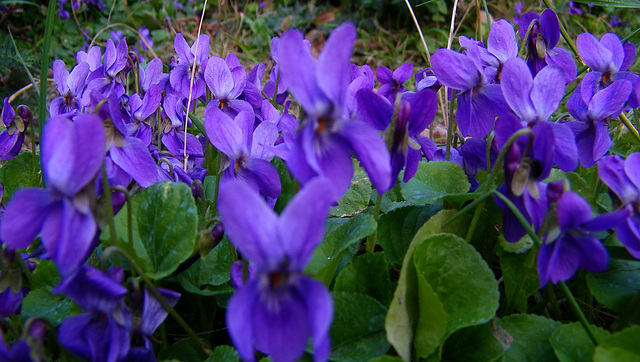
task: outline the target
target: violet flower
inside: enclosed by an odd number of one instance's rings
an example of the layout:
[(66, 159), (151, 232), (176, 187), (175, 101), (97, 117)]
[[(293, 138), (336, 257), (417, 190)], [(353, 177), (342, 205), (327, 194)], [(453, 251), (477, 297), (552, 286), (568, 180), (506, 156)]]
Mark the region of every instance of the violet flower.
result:
[(15, 249), (27, 248), (40, 233), (42, 242), (47, 250), (45, 257), (52, 259), (57, 265), (62, 275), (68, 275), (86, 260), (92, 249), (97, 229), (97, 225), (92, 213), (92, 202), (94, 195), (90, 186), (102, 164), (105, 152), (105, 137), (103, 124), (99, 117), (93, 114), (82, 113), (75, 116), (73, 122), (65, 116), (51, 117), (45, 125), (42, 141), (42, 170), (47, 189), (27, 188), (18, 190), (7, 205), (0, 228), (0, 236), (5, 243)]
[[(560, 197), (554, 192), (548, 192), (549, 203), (555, 207), (555, 213), (550, 213), (550, 217), (557, 216), (557, 223), (551, 222), (554, 226), (549, 227), (545, 236), (539, 252), (537, 265), (541, 287), (545, 286), (550, 280), (555, 284), (561, 281), (569, 280), (579, 267), (591, 272), (601, 272), (606, 270), (609, 259), (606, 249), (597, 238), (589, 233), (603, 231), (614, 227), (629, 214), (627, 210), (600, 215), (593, 219), (590, 205), (577, 194), (566, 190)], [(554, 190), (550, 184), (548, 190)]]
[(411, 78), (413, 71), (413, 64), (407, 63), (402, 65), (392, 72), (388, 67), (380, 66), (376, 69), (376, 78), (381, 85), (377, 93), (387, 98), (391, 103), (395, 102), (396, 94), (405, 92), (406, 90), (404, 83)]
[[(279, 104), (283, 104), (288, 94), (287, 91), (288, 87), (284, 79), (281, 75), (279, 62), (280, 58), (279, 54), (280, 48), (280, 38), (276, 36), (272, 38), (270, 45), (270, 57), (275, 63), (271, 69), (269, 76), (270, 80), (265, 83), (263, 90), (265, 95), (269, 98), (273, 98), (277, 90), (276, 101)], [(310, 47), (310, 44), (306, 39), (304, 44)]]
[(602, 180), (617, 197), (614, 201), (614, 205), (618, 205), (622, 208), (630, 209), (630, 214), (616, 226), (616, 236), (625, 246), (631, 255), (640, 260), (640, 153), (635, 153), (628, 156), (626, 160), (617, 155), (607, 156), (603, 157), (598, 163), (598, 174)]
[(31, 111), (25, 106), (21, 104), (18, 108), (18, 115), (17, 117), (12, 106), (9, 104), (8, 97), (4, 97), (2, 109), (0, 112), (0, 117), (6, 129), (0, 132), (0, 159), (7, 161), (12, 159), (19, 154), (23, 144), (28, 125), (31, 120)]
[[(170, 72), (170, 85), (185, 98), (189, 98), (191, 72), (195, 61), (196, 66), (195, 75), (193, 80), (192, 93), (192, 99), (198, 98), (204, 94), (206, 89), (204, 75), (204, 71), (207, 65), (209, 49), (209, 37), (203, 33), (190, 48), (182, 34), (178, 33), (175, 38), (174, 43), (175, 49), (178, 56), (177, 66)], [(198, 44), (197, 50), (196, 43)]]
[(563, 69), (566, 83), (573, 81), (577, 75), (577, 67), (572, 55), (566, 50), (556, 46), (560, 38), (560, 25), (556, 14), (552, 9), (547, 9), (540, 15), (534, 12), (528, 12), (521, 17), (519, 23), (519, 29), (520, 39), (524, 41), (528, 31), (529, 36), (526, 40), (526, 44), (528, 48), (527, 59), (527, 63), (532, 73), (536, 74), (549, 64), (555, 64)]
[(282, 76), (287, 84), (289, 92), (295, 97), (305, 111), (307, 117), (297, 135), (291, 150), (285, 158), (287, 165), (294, 176), (304, 185), (317, 176), (323, 176), (331, 179), (334, 187), (333, 195), (336, 200), (344, 194), (350, 185), (353, 172), (352, 150), (360, 161), (377, 190), (381, 193), (391, 188), (391, 171), (388, 152), (380, 135), (365, 122), (349, 119), (346, 106), (350, 74), (349, 69), (350, 65), (349, 61), (356, 35), (355, 27), (351, 24), (343, 24), (333, 31), (318, 59), (314, 59), (304, 42), (302, 33), (296, 30), (287, 31), (282, 38), (279, 52)]
[(214, 97), (213, 103), (220, 109), (233, 117), (241, 111), (253, 112), (253, 107), (246, 101), (238, 99), (245, 87), (246, 83), (246, 72), (242, 67), (234, 54), (230, 54), (224, 59), (214, 56), (209, 59), (204, 74), (204, 78), (208, 86)]
[(575, 135), (580, 163), (583, 167), (591, 167), (603, 156), (608, 152), (612, 145), (612, 141), (609, 135), (609, 128), (606, 119), (621, 112), (632, 91), (632, 84), (625, 80), (618, 80), (606, 88), (596, 93), (585, 103), (582, 93), (582, 87), (577, 87), (567, 102), (568, 111), (577, 121), (565, 123)]
[(123, 298), (127, 293), (127, 289), (121, 285), (125, 275), (121, 269), (114, 267), (110, 268), (108, 276), (101, 271), (90, 266), (85, 265), (74, 274), (64, 279), (52, 292), (57, 293), (65, 293), (87, 312), (72, 316), (63, 321), (58, 330), (58, 337), (61, 345), (80, 357), (94, 361), (103, 361), (114, 362), (124, 357), (128, 353), (130, 345), (130, 338), (127, 325), (128, 313), (123, 304)]
[(67, 115), (73, 115), (80, 111), (80, 105), (86, 84), (86, 79), (90, 72), (90, 67), (88, 63), (82, 62), (75, 66), (71, 73), (66, 70), (64, 62), (58, 59), (53, 62), (53, 78), (60, 96), (53, 99), (49, 106), (49, 111), (51, 116), (55, 116), (60, 114)]
[(329, 330), (333, 313), (331, 296), (323, 284), (304, 275), (302, 271), (310, 259), (314, 249), (322, 240), (325, 222), (331, 203), (332, 185), (325, 178), (316, 178), (308, 183), (289, 203), (279, 217), (253, 189), (243, 182), (235, 181), (224, 184), (219, 203), (219, 208), (226, 234), (242, 255), (256, 266), (256, 276), (246, 281), (229, 302), (226, 318), (232, 342), (244, 360), (255, 361), (254, 348), (268, 355), (276, 362), (294, 361), (301, 357), (311, 336), (313, 340), (314, 361), (323, 361), (328, 359), (330, 351)]
[(129, 60), (128, 53), (128, 46), (124, 38), (116, 45), (111, 39), (107, 39), (105, 49), (103, 66), (92, 72), (87, 79), (88, 84), (82, 99), (82, 106), (90, 106), (92, 101), (91, 96), (91, 90), (95, 90), (105, 98), (109, 97), (112, 93), (119, 97), (125, 93), (123, 83), (130, 68), (128, 65)]
[[(629, 42), (622, 43), (618, 35), (614, 33), (607, 33), (599, 40), (589, 33), (584, 33), (579, 35), (576, 41), (576, 45), (579, 53), (585, 64), (589, 66), (592, 71), (586, 74), (580, 86), (583, 102), (588, 105), (591, 99), (595, 94), (619, 80), (628, 80), (634, 87), (638, 79), (638, 75), (632, 72), (628, 71), (635, 59), (636, 51), (635, 45)], [(638, 107), (635, 101), (635, 96), (629, 99), (631, 107)]]

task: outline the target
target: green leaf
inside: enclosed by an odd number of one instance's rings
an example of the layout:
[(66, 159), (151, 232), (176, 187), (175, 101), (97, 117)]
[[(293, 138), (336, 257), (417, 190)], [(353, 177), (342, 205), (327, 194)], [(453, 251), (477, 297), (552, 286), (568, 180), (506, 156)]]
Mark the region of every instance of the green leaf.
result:
[(602, 273), (591, 273), (587, 274), (587, 284), (592, 294), (597, 300), (608, 308), (618, 313), (622, 312), (631, 298), (640, 293), (640, 263), (633, 261), (629, 261), (612, 259), (607, 270)]
[(576, 0), (575, 2), (595, 5), (606, 7), (631, 8), (640, 8), (640, 1), (636, 0), (580, 0)]
[(387, 309), (376, 300), (364, 294), (345, 292), (333, 292), (334, 310), (333, 323), (330, 330), (330, 336), (332, 343), (331, 359), (341, 361), (360, 361), (381, 356), (389, 350), (389, 344), (386, 339), (384, 327), (384, 321)]
[(426, 279), (423, 274), (418, 272), (416, 276), (418, 291), (419, 318), (416, 325), (414, 344), (415, 350), (418, 357), (426, 357), (436, 350), (441, 343), (447, 332), (447, 314), (438, 296)]
[(2, 198), (3, 203), (7, 203), (15, 192), (19, 189), (27, 187), (39, 187), (38, 180), (34, 180), (34, 161), (36, 166), (36, 172), (40, 172), (39, 160), (35, 159), (31, 152), (23, 152), (0, 167), (0, 181), (4, 186), (4, 194)]
[(368, 362), (402, 362), (402, 359), (397, 356), (386, 355), (382, 355), (384, 356), (377, 357), (369, 360)]
[(202, 361), (208, 358), (207, 356), (198, 342), (197, 342), (192, 339), (189, 338), (180, 340), (174, 344), (160, 351), (159, 352), (157, 358), (159, 361), (164, 360), (193, 361)]
[(230, 249), (228, 240), (225, 237), (220, 243), (203, 258), (198, 259), (195, 263), (186, 270), (178, 275), (178, 280), (185, 289), (190, 292), (203, 295), (232, 294), (234, 289), (229, 286), (223, 284), (230, 280), (230, 268), (233, 261), (233, 256)]
[(388, 305), (391, 300), (393, 292), (393, 285), (389, 278), (388, 266), (383, 253), (368, 253), (356, 257), (337, 276), (333, 290), (335, 291), (354, 292), (368, 295), (376, 299), (383, 305)]
[(438, 205), (427, 205), (425, 206), (412, 205), (404, 207), (400, 207), (380, 216), (378, 223), (378, 241), (384, 250), (389, 263), (397, 267), (401, 265), (403, 258), (412, 239), (417, 231), (427, 220), (438, 212), (442, 208)]
[(590, 186), (585, 180), (582, 175), (575, 172), (564, 172), (558, 169), (552, 169), (549, 177), (544, 182), (547, 183), (554, 181), (566, 179), (569, 182), (571, 190), (577, 193), (586, 199), (591, 199), (593, 196), (593, 191)]
[(497, 325), (504, 329), (510, 338), (510, 346), (503, 356), (503, 361), (507, 362), (514, 361), (550, 361), (555, 360), (555, 355), (549, 339), (556, 328), (562, 324), (541, 316), (526, 314), (520, 314), (518, 315), (512, 315), (498, 321)]
[(313, 254), (311, 260), (305, 269), (306, 272), (313, 275), (326, 285), (329, 285), (333, 279), (341, 258), (343, 252), (356, 244), (361, 240), (374, 232), (377, 228), (377, 224), (372, 215), (364, 214), (359, 214), (354, 217), (347, 220), (341, 219), (330, 219), (327, 228), (323, 241), (316, 249)]
[(536, 264), (537, 248), (533, 250), (529, 250), (524, 253), (513, 253), (505, 251), (501, 246), (497, 250), (497, 254), (500, 258), (500, 264), (505, 285), (505, 294), (507, 301), (507, 314), (514, 308), (524, 314), (527, 310), (527, 299), (540, 289)]
[(195, 203), (189, 186), (183, 183), (175, 183), (164, 181), (153, 185), (132, 198), (132, 207), (137, 226), (139, 238), (142, 248), (134, 246), (139, 258), (144, 260), (145, 256), (149, 262), (145, 264), (145, 271), (150, 278), (160, 279), (169, 275), (194, 252), (198, 218)]
[[(564, 324), (558, 327), (552, 334), (550, 338), (550, 342), (558, 359), (562, 362), (581, 361), (593, 361), (593, 357), (595, 346), (580, 323), (575, 322), (570, 324)], [(597, 328), (594, 326), (590, 326), (598, 341), (606, 339), (611, 333), (601, 328)]]
[(357, 161), (354, 160), (354, 167), (355, 171), (351, 181), (351, 185), (343, 197), (338, 202), (338, 206), (331, 207), (330, 214), (332, 216), (343, 217), (352, 216), (361, 212), (369, 205), (369, 203), (372, 191), (371, 182), (363, 168), (358, 166)]
[(595, 350), (593, 361), (598, 362), (615, 362), (619, 361), (632, 362), (632, 361), (636, 362), (640, 361), (640, 351), (637, 346), (640, 346), (640, 326), (637, 325), (618, 332), (601, 341)]
[(422, 274), (438, 296), (447, 314), (447, 336), (463, 327), (485, 323), (494, 316), (499, 304), (498, 284), (493, 273), (477, 251), (463, 239), (453, 234), (437, 234), (427, 238), (415, 248), (413, 256), (416, 271)]
[(71, 300), (63, 295), (53, 295), (48, 289), (37, 289), (29, 292), (22, 301), (22, 307), (21, 314), (26, 319), (33, 317), (42, 317), (49, 321), (52, 325), (56, 327), (70, 315), (73, 304)]
[(401, 185), (403, 197), (408, 201), (418, 204), (431, 204), (440, 202), (442, 198), (448, 195), (453, 195), (465, 193), (469, 190), (470, 185), (464, 172), (458, 165), (450, 162), (436, 161), (430, 162), (421, 162), (415, 175), (410, 181)]
[(52, 261), (48, 260), (40, 260), (31, 276), (30, 281), (30, 289), (33, 290), (44, 288), (51, 290), (52, 289), (59, 284), (62, 279), (58, 272), (57, 266)]
[(454, 332), (446, 341), (443, 350), (442, 359), (448, 361), (496, 361), (509, 347), (509, 337), (504, 329), (498, 326), (495, 321), (473, 326), (467, 327)]
[(206, 361), (207, 362), (235, 362), (239, 361), (239, 356), (237, 352), (233, 347), (225, 345), (221, 345), (216, 348)]
[(281, 193), (277, 200), (275, 205), (274, 210), (279, 213), (283, 210), (287, 203), (292, 199), (298, 188), (296, 181), (292, 178), (284, 162), (280, 158), (275, 157), (272, 162), (276, 168), (278, 172), (281, 185)]
[(403, 360), (410, 360), (413, 348), (413, 342), (417, 323), (420, 315), (419, 288), (413, 260), (413, 253), (416, 246), (429, 236), (441, 232), (449, 232), (464, 236), (466, 232), (467, 221), (463, 216), (443, 227), (443, 225), (456, 214), (456, 210), (441, 210), (419, 229), (410, 244), (405, 255), (398, 283), (385, 322), (385, 327), (389, 341)]

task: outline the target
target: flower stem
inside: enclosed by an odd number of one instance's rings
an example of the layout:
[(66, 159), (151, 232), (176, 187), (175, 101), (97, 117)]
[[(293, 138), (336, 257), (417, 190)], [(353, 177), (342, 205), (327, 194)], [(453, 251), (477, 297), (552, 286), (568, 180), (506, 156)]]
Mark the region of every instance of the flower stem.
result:
[(579, 307), (573, 295), (568, 287), (565, 283), (561, 281), (558, 284), (560, 288), (567, 298), (569, 302), (570, 307), (576, 316), (594, 345), (598, 345), (598, 342), (595, 336), (591, 327), (582, 311)]
[(635, 137), (636, 139), (640, 141), (640, 135), (638, 131), (633, 125), (624, 113), (621, 113), (619, 117), (619, 118), (625, 125), (629, 130)]
[(114, 218), (113, 215), (113, 208), (111, 194), (111, 190), (108, 179), (105, 167), (103, 165), (102, 170), (103, 193), (105, 197), (105, 202), (107, 210), (108, 222), (108, 226), (109, 226), (111, 246), (117, 246), (117, 238)]
[[(377, 227), (376, 229), (372, 234), (367, 237), (366, 242), (366, 252), (368, 253), (372, 253), (374, 252), (377, 241)], [(374, 220), (377, 222), (379, 218), (381, 203), (382, 199), (382, 195), (378, 195), (375, 206), (374, 213)]]
[(149, 290), (156, 300), (160, 303), (164, 310), (168, 312), (185, 331), (189, 337), (198, 343), (206, 354), (209, 356), (212, 352), (204, 343), (184, 320), (168, 303), (145, 273), (143, 271), (127, 253), (118, 247), (110, 246), (104, 250), (103, 255), (101, 258), (101, 266), (103, 270), (105, 269), (107, 260), (110, 255), (114, 253), (120, 254), (142, 278), (144, 282), (149, 288)]

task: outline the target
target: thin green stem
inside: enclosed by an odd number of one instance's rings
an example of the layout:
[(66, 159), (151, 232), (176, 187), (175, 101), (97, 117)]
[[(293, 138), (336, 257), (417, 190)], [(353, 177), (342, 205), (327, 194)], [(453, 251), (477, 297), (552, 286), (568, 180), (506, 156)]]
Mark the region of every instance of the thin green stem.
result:
[(209, 356), (212, 352), (197, 335), (186, 322), (165, 299), (145, 273), (127, 253), (118, 247), (110, 246), (104, 250), (101, 260), (101, 266), (103, 270), (106, 268), (106, 263), (109, 256), (114, 253), (121, 255), (141, 277), (146, 285), (148, 286), (149, 290), (156, 300), (160, 303), (164, 310), (168, 312), (185, 331), (189, 337), (198, 343), (206, 354)]
[(575, 315), (578, 319), (582, 326), (594, 345), (598, 345), (598, 342), (592, 329), (585, 316), (583, 312), (579, 307), (573, 295), (568, 287), (565, 283), (561, 281), (558, 284), (560, 288), (567, 298), (570, 306)]
[[(372, 253), (374, 252), (377, 241), (377, 227), (376, 229), (372, 234), (367, 237), (366, 244), (366, 252), (368, 253)], [(375, 206), (374, 213), (374, 220), (377, 222), (379, 219), (380, 209), (381, 207), (382, 195), (378, 195)]]
[(633, 125), (624, 113), (621, 113), (619, 117), (619, 118), (625, 125), (634, 136), (636, 139), (640, 141), (640, 135), (638, 131)]
[(449, 105), (449, 114), (447, 134), (446, 155), (446, 161), (450, 160), (451, 149), (451, 145), (453, 140), (453, 136), (456, 127), (454, 119), (454, 106), (456, 90), (452, 90), (451, 97), (451, 101)]

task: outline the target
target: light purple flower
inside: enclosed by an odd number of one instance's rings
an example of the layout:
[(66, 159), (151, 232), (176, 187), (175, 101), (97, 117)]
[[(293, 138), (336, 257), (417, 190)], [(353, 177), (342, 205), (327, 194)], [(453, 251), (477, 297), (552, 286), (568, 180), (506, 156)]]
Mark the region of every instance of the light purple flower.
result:
[(90, 67), (88, 63), (82, 62), (75, 66), (71, 73), (66, 70), (64, 62), (58, 59), (53, 62), (53, 78), (58, 90), (59, 96), (53, 99), (49, 106), (49, 111), (51, 116), (62, 115), (73, 115), (80, 111), (80, 105), (85, 87), (87, 86), (86, 80), (90, 72)]
[(242, 359), (254, 361), (254, 348), (268, 355), (276, 362), (294, 361), (302, 356), (308, 341), (312, 336), (314, 360), (323, 361), (328, 359), (330, 350), (329, 331), (333, 313), (333, 304), (329, 293), (323, 284), (304, 275), (302, 271), (310, 259), (314, 249), (322, 240), (325, 222), (332, 199), (327, 197), (331, 195), (331, 186), (328, 180), (317, 177), (298, 193), (278, 216), (251, 187), (240, 181), (225, 183), (221, 193), (219, 208), (226, 234), (242, 255), (256, 266), (256, 276), (245, 282), (230, 300), (226, 316), (230, 336)]
[(185, 98), (189, 98), (191, 72), (195, 61), (196, 66), (195, 75), (193, 80), (192, 93), (192, 99), (198, 98), (204, 94), (206, 89), (204, 74), (207, 64), (209, 49), (209, 37), (205, 34), (200, 35), (198, 42), (197, 53), (196, 52), (196, 41), (190, 48), (182, 34), (178, 33), (175, 38), (174, 43), (175, 49), (178, 56), (177, 66), (170, 71), (170, 85)]

